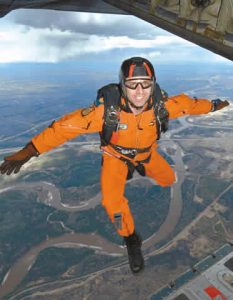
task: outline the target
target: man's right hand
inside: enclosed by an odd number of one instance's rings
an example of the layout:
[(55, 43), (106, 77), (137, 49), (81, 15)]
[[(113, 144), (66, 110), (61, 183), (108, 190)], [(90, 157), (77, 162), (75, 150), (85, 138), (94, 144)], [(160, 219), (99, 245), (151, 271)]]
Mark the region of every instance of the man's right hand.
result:
[(36, 156), (40, 155), (39, 154), (33, 144), (30, 142), (31, 143), (27, 144), (24, 148), (12, 155), (4, 158), (4, 162), (1, 164), (0, 169), (1, 174), (3, 174), (10, 175), (13, 171), (15, 174), (18, 173), (23, 164), (24, 164), (32, 158), (32, 157)]

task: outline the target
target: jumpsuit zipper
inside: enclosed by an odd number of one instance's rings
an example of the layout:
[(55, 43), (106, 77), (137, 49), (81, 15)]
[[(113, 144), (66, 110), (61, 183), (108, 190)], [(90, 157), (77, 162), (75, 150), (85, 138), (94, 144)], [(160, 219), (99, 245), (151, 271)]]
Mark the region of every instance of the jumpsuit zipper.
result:
[(140, 128), (140, 125), (142, 117), (142, 113), (141, 112), (138, 116), (138, 119), (136, 114), (135, 116), (136, 124), (136, 148), (135, 146), (136, 150), (138, 148), (140, 148), (139, 145), (139, 131), (143, 130), (144, 129)]
[(70, 124), (60, 124), (61, 127), (65, 127), (71, 129), (82, 129), (83, 131), (83, 129), (87, 130), (90, 125), (90, 122), (89, 122), (86, 127), (75, 126)]

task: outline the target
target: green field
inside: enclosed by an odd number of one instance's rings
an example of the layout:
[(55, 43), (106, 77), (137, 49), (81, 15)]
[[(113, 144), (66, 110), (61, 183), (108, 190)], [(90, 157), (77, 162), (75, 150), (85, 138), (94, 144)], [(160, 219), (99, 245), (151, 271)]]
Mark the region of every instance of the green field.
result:
[(2, 280), (5, 274), (14, 262), (34, 245), (35, 245), (46, 239), (46, 236), (56, 236), (62, 234), (63, 230), (58, 224), (48, 224), (46, 221), (48, 214), (55, 210), (36, 201), (36, 194), (32, 193), (29, 194), (25, 192), (15, 190), (0, 194), (0, 267), (0, 280)]
[(36, 261), (24, 279), (21, 283), (20, 287), (24, 287), (27, 285), (33, 285), (36, 281), (40, 280), (40, 282), (47, 282), (57, 280), (63, 280), (70, 279), (85, 275), (100, 270), (109, 266), (122, 260), (122, 258), (105, 255), (97, 254), (94, 250), (86, 248), (62, 248), (52, 247), (44, 250), (40, 252)]

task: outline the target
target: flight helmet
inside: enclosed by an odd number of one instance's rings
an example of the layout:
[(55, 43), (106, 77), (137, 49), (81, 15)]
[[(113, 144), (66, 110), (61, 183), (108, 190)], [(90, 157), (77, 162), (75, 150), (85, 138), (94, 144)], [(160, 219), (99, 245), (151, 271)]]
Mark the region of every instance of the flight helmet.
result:
[[(129, 100), (127, 96), (126, 91), (127, 83), (135, 78), (140, 79), (140, 77), (146, 78), (145, 77), (145, 75), (149, 79), (151, 79), (152, 83), (151, 82), (147, 83), (145, 81), (144, 86), (142, 84), (142, 88), (145, 88), (152, 87), (151, 92), (151, 94), (148, 99), (148, 102), (151, 97), (153, 93), (156, 81), (155, 73), (153, 65), (147, 59), (140, 57), (131, 57), (133, 58), (126, 59), (122, 64), (120, 70), (119, 77), (119, 81), (123, 96), (128, 103)], [(136, 89), (137, 85), (136, 83), (135, 86), (130, 85), (131, 90), (132, 89)], [(130, 101), (131, 105), (133, 104)]]
[(147, 59), (140, 57), (133, 57), (123, 61), (123, 62), (121, 66), (120, 71), (119, 77), (120, 83), (123, 86), (126, 80), (126, 79), (135, 77), (146, 76), (150, 77), (155, 83), (156, 77), (155, 79), (155, 74), (153, 66)]

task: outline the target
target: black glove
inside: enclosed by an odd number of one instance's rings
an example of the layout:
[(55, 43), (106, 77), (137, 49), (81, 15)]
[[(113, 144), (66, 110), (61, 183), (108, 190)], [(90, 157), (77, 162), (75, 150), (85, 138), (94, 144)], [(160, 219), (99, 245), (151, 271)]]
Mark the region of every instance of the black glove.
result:
[(213, 112), (221, 109), (229, 105), (229, 102), (227, 100), (223, 101), (220, 99), (215, 99), (211, 101), (212, 103), (212, 107), (211, 112)]
[(28, 161), (34, 156), (38, 156), (39, 154), (38, 152), (32, 143), (30, 142), (31, 143), (27, 144), (24, 148), (12, 155), (4, 158), (4, 162), (1, 164), (0, 169), (1, 174), (3, 174), (10, 175), (12, 172), (17, 173), (18, 173), (23, 164), (24, 164)]

